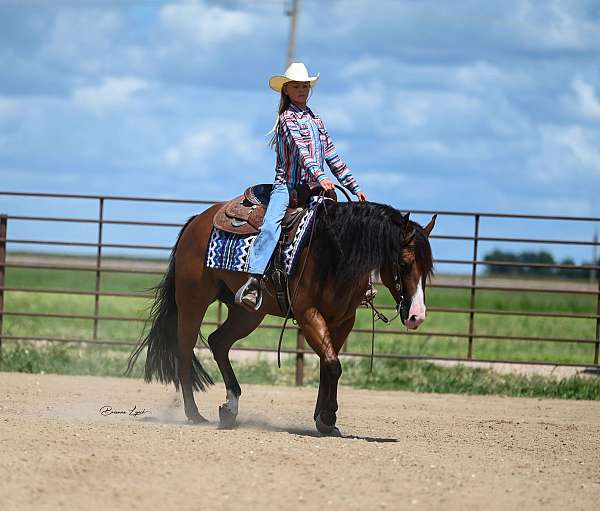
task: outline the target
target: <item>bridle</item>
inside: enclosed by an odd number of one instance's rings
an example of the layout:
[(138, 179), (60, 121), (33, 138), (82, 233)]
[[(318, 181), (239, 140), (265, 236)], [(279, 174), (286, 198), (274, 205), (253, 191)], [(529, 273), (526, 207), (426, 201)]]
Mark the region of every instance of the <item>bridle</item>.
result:
[[(408, 316), (408, 311), (404, 299), (402, 277), (410, 272), (410, 265), (401, 265), (395, 260), (392, 266), (392, 273), (394, 284), (394, 289), (400, 297), (400, 302), (396, 301), (396, 313), (390, 320), (380, 311), (375, 306), (372, 298), (367, 302), (372, 311), (372, 332), (371, 347), (370, 372), (372, 372), (374, 355), (375, 327), (375, 322), (376, 318), (387, 324), (394, 320), (399, 316), (400, 316), (403, 322), (405, 321)], [(372, 287), (371, 277), (369, 277), (369, 283)]]
[(405, 264), (401, 265), (395, 260), (392, 266), (392, 272), (394, 284), (394, 289), (400, 297), (400, 301), (396, 300), (396, 307), (397, 315), (394, 317), (400, 316), (403, 322), (408, 318), (409, 308), (410, 304), (405, 298), (403, 290), (403, 277), (407, 275), (410, 271), (410, 265)]

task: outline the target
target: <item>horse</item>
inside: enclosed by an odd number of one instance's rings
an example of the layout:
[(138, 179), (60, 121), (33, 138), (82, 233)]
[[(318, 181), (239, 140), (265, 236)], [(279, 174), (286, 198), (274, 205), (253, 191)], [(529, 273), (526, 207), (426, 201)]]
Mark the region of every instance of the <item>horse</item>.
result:
[[(339, 436), (340, 432), (336, 425), (338, 408), (337, 391), (342, 368), (338, 355), (354, 325), (357, 310), (369, 285), (372, 271), (379, 271), (381, 281), (394, 298), (398, 315), (407, 329), (416, 329), (426, 318), (425, 294), (426, 280), (434, 271), (429, 237), (436, 220), (436, 214), (424, 228), (391, 206), (369, 202), (342, 202), (324, 201), (319, 207), (310, 242), (302, 249), (298, 265), (302, 269), (289, 278), (289, 287), (294, 293), (291, 311), (305, 338), (320, 360), (320, 381), (313, 418), (318, 432), (324, 435)], [(147, 347), (144, 378), (147, 383), (155, 379), (182, 389), (185, 415), (193, 423), (208, 422), (199, 412), (193, 395), (194, 390), (204, 390), (214, 382), (195, 355), (194, 350), (206, 310), (217, 299), (227, 307), (227, 318), (208, 338), (208, 345), (222, 375), (226, 391), (226, 400), (219, 408), (220, 427), (235, 427), (241, 390), (229, 358), (229, 352), (234, 343), (252, 333), (267, 315), (285, 316), (272, 293), (264, 293), (262, 305), (256, 312), (234, 303), (234, 294), (248, 278), (247, 273), (205, 268), (205, 262), (214, 216), (224, 203), (218, 203), (188, 220), (180, 232), (172, 250), (167, 271), (155, 290), (155, 300), (151, 310), (151, 327), (130, 355), (127, 372), (131, 370), (141, 352)]]

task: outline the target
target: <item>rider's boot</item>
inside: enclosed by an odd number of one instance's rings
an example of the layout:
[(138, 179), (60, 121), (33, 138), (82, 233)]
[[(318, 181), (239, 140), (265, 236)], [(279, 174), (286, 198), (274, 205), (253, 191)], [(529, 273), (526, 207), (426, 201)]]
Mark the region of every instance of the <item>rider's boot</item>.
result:
[(262, 276), (258, 274), (251, 274), (245, 284), (236, 292), (235, 299), (235, 303), (244, 307), (247, 309), (254, 311), (258, 310), (262, 304)]

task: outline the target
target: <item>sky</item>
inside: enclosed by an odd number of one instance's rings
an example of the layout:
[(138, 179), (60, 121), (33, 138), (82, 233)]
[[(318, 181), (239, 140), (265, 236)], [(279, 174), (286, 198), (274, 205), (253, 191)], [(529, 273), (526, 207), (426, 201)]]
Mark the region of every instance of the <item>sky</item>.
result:
[[(390, 204), (400, 209), (488, 211), (492, 212), (600, 216), (600, 0), (493, 0), (485, 1), (406, 0), (369, 2), (356, 0), (300, 0), (296, 58), (321, 77), (308, 104), (321, 115), (340, 153), (371, 200)], [(278, 98), (268, 87), (269, 76), (284, 72), (289, 28), (288, 0), (234, 1), (0, 0), (0, 190), (146, 196), (222, 200), (235, 196), (249, 184), (272, 181), (275, 161), (266, 136), (274, 121)], [(594, 227), (590, 223), (564, 224), (489, 221), (481, 234), (579, 239), (591, 239)], [(65, 209), (64, 214), (95, 214), (96, 205), (32, 201), (0, 196), (0, 210), (13, 214)], [(190, 210), (119, 204), (108, 214), (183, 221)], [(472, 220), (445, 217), (437, 229), (447, 234), (472, 234)], [(83, 228), (48, 225), (43, 226), (44, 236), (79, 236)], [(588, 250), (544, 246), (559, 255), (590, 259)], [(11, 232), (23, 236), (40, 235), (40, 225), (14, 225)], [(447, 247), (440, 250), (456, 255), (467, 249)], [(115, 240), (133, 236), (115, 231)]]

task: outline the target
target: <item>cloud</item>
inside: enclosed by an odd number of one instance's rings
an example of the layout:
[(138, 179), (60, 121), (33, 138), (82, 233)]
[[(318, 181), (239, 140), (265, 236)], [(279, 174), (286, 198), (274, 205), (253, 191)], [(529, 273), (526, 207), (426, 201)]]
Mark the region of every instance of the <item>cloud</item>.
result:
[(166, 28), (179, 37), (195, 42), (204, 48), (211, 48), (227, 41), (234, 41), (241, 36), (247, 36), (255, 30), (259, 17), (247, 11), (227, 9), (217, 5), (208, 5), (200, 0), (189, 2), (180, 2), (163, 6), (160, 11), (160, 20)]
[(584, 2), (564, 2), (560, 0), (553, 0), (542, 2), (527, 0), (517, 2), (508, 19), (514, 23), (514, 29), (519, 36), (520, 42), (530, 47), (552, 50), (581, 50), (589, 48), (599, 42), (598, 31), (600, 24), (589, 17), (584, 6)]
[(225, 121), (221, 119), (206, 119), (203, 127), (185, 135), (177, 142), (169, 146), (164, 153), (164, 161), (179, 172), (189, 173), (200, 176), (222, 177), (228, 173), (233, 173), (249, 164), (256, 164), (264, 153), (265, 142), (253, 134), (249, 125), (241, 121)]
[(540, 182), (549, 184), (568, 183), (568, 190), (574, 192), (582, 188), (590, 190), (596, 188), (592, 180), (600, 178), (600, 153), (598, 141), (600, 134), (597, 132), (578, 125), (562, 126), (548, 125), (539, 128), (539, 138), (535, 150), (531, 152), (531, 157), (526, 167), (534, 179)]
[(101, 114), (110, 109), (126, 105), (132, 98), (134, 94), (147, 88), (148, 84), (144, 80), (134, 77), (108, 77), (103, 79), (101, 84), (93, 86), (83, 87), (74, 90), (72, 96), (74, 103), (78, 106), (95, 112)]
[[(504, 197), (512, 197), (511, 208), (530, 206), (532, 197), (552, 199), (559, 184), (562, 200), (587, 201), (598, 214), (600, 119), (600, 32), (596, 1), (536, 2), (526, 0), (442, 2), (387, 2), (381, 11), (360, 0), (328, 2), (306, 2), (300, 11), (297, 56), (322, 77), (310, 103), (322, 116), (342, 156), (373, 200), (410, 198), (423, 207), (449, 208), (502, 207)], [(7, 64), (0, 85), (0, 135), (1, 167), (40, 175), (39, 185), (13, 181), (19, 187), (52, 187), (59, 172), (80, 173), (81, 179), (71, 188), (89, 187), (91, 192), (111, 192), (116, 184), (137, 192), (232, 196), (246, 183), (273, 179), (273, 155), (267, 147), (265, 134), (271, 126), (278, 98), (267, 87), (268, 77), (284, 67), (289, 20), (278, 3), (229, 0), (163, 1), (134, 6), (129, 2), (112, 2), (100, 9), (97, 2), (64, 2), (7, 9), (0, 4), (0, 59)], [(396, 185), (386, 190), (384, 176)], [(414, 194), (414, 188), (427, 189), (425, 195)]]
[(575, 77), (571, 83), (571, 87), (576, 96), (577, 109), (583, 117), (592, 120), (600, 120), (600, 101), (597, 96), (593, 86), (580, 77)]
[[(105, 67), (114, 56), (112, 51), (119, 41), (124, 30), (124, 22), (120, 10), (112, 9), (85, 8), (81, 9), (70, 8), (60, 9), (50, 11), (52, 21), (40, 50), (38, 57), (71, 68), (78, 68), (87, 72), (93, 72)], [(86, 55), (86, 59), (81, 59), (81, 55)]]
[(560, 147), (567, 148), (571, 155), (580, 166), (587, 169), (600, 176), (600, 151), (598, 148), (598, 140), (592, 141), (592, 135), (580, 126), (573, 126), (558, 133), (556, 140)]

